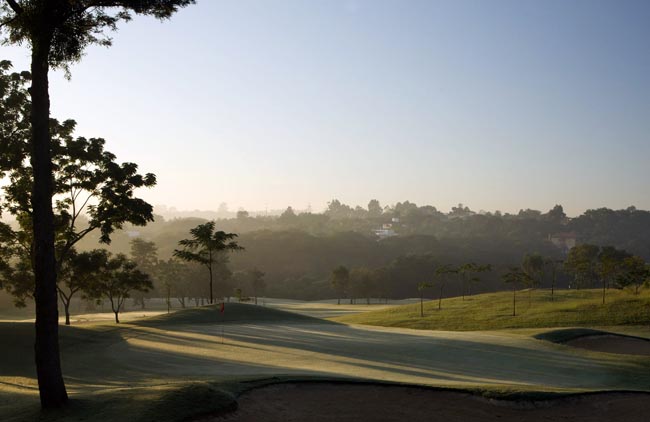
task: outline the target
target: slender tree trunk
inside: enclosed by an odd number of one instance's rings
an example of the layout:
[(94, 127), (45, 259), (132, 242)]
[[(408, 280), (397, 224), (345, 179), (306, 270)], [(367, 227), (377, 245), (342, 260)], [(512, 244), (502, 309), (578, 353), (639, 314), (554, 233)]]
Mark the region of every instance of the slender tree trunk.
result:
[(513, 286), (513, 312), (512, 316), (516, 316), (516, 288), (517, 287)]
[(209, 288), (209, 292), (210, 296), (209, 298), (210, 302), (208, 303), (213, 304), (213, 276), (212, 267), (209, 267), (210, 284)]
[(68, 302), (64, 302), (65, 316), (65, 325), (71, 325), (70, 322), (70, 314), (69, 309), (70, 303)]
[(556, 270), (557, 269), (553, 268), (552, 282), (551, 287), (551, 300), (553, 303), (554, 299), (554, 289), (556, 281)]
[(31, 65), (32, 83), (30, 90), (32, 105), (30, 120), (32, 128), (31, 149), (31, 162), (34, 180), (32, 191), (35, 289), (36, 320), (35, 325), (35, 359), (41, 406), (46, 409), (63, 407), (68, 399), (61, 368), (58, 335), (58, 320), (56, 276), (56, 265), (54, 243), (54, 226), (52, 205), (53, 187), (53, 177), (51, 153), (51, 141), (49, 129), (49, 114), (50, 110), (48, 72), (49, 68), (48, 60), (50, 44), (50, 35), (42, 39), (32, 39), (32, 61)]
[(339, 295), (337, 302), (337, 305), (340, 305), (341, 301), (341, 299)]
[(119, 311), (114, 311), (115, 317), (115, 322), (119, 324), (120, 323), (118, 313), (119, 315)]
[(438, 310), (441, 310), (441, 303), (443, 291), (444, 285), (441, 285), (439, 295), (439, 303)]
[(423, 294), (421, 291), (420, 296), (420, 317), (422, 317), (424, 316), (423, 307)]

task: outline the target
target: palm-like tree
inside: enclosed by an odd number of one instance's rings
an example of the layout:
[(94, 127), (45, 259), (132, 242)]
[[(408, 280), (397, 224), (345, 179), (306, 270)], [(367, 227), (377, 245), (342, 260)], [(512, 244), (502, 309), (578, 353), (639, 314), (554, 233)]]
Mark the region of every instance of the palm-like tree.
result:
[(174, 250), (174, 256), (186, 261), (199, 263), (207, 268), (209, 273), (209, 281), (210, 303), (214, 303), (213, 294), (213, 268), (218, 261), (219, 255), (224, 252), (241, 250), (245, 249), (234, 240), (238, 234), (215, 231), (215, 221), (209, 221), (190, 230), (191, 238), (179, 241), (179, 245), (184, 248), (181, 250)]

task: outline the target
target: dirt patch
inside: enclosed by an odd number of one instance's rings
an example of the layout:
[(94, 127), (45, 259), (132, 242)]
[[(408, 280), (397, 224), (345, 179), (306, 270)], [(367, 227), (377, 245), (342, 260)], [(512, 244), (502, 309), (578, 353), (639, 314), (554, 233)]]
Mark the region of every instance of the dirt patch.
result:
[(207, 418), (200, 421), (222, 422), (284, 421), (407, 421), (411, 422), (441, 420), (446, 422), (483, 421), (523, 421), (530, 422), (556, 420), (597, 422), (602, 421), (623, 420), (628, 422), (647, 421), (647, 414), (644, 410), (650, 397), (648, 393), (607, 393), (583, 395), (540, 402), (516, 402), (491, 400), (465, 393), (442, 391), (413, 387), (352, 384), (318, 383), (290, 383), (274, 385), (249, 391), (238, 399), (239, 409), (232, 413), (218, 417)]
[(650, 341), (645, 339), (630, 337), (615, 335), (593, 335), (582, 337), (567, 341), (564, 344), (574, 347), (595, 351), (622, 354), (635, 355), (650, 356)]

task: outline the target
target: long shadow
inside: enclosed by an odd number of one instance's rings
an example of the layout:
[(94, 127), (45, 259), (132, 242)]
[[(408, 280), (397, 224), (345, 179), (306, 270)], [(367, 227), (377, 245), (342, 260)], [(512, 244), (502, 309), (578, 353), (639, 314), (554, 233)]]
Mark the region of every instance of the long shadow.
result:
[[(529, 347), (490, 343), (490, 336), (481, 335), (479, 341), (400, 333), (364, 330), (338, 324), (334, 326), (318, 324), (236, 324), (228, 325), (226, 336), (231, 346), (263, 352), (276, 347), (317, 353), (322, 356), (314, 358), (314, 365), (331, 362), (384, 371), (388, 376), (392, 373), (413, 377), (428, 378), (438, 382), (442, 380), (481, 383), (525, 384), (529, 385), (584, 388), (611, 388), (646, 389), (650, 382), (647, 363), (633, 361), (617, 362), (611, 359), (582, 356), (578, 353), (565, 352), (531, 343)], [(157, 341), (181, 347), (200, 346), (206, 348), (219, 347), (220, 339), (219, 327), (208, 325), (177, 326), (175, 332), (163, 331), (148, 334)], [(189, 339), (180, 332), (203, 335), (200, 339)], [(186, 362), (190, 362), (196, 357), (188, 356)], [(342, 363), (346, 359), (354, 359), (353, 363), (348, 362)], [(295, 372), (294, 368), (287, 367), (283, 369)], [(174, 353), (179, 356), (183, 354), (182, 350)], [(244, 368), (245, 363), (237, 362)]]
[(312, 329), (306, 330), (302, 327), (292, 326), (245, 326), (241, 330), (228, 332), (228, 339), (272, 347), (281, 347), (319, 353), (344, 358), (357, 359), (356, 365), (409, 375), (416, 375), (437, 379), (441, 376), (463, 380), (472, 379), (483, 380), (490, 379), (496, 382), (568, 387), (620, 388), (623, 384), (647, 390), (650, 380), (648, 363), (633, 360), (621, 362), (606, 358), (588, 357), (544, 347), (537, 349), (532, 343), (530, 348), (461, 339), (427, 337), (401, 333), (369, 331), (346, 327), (347, 335), (333, 337), (328, 333), (324, 334)]

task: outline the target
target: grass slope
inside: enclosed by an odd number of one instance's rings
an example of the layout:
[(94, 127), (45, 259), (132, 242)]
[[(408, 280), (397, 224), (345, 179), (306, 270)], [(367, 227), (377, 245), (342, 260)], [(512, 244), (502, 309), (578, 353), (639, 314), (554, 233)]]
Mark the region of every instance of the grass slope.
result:
[(420, 317), (420, 304), (398, 306), (383, 310), (333, 318), (337, 322), (420, 329), (469, 331), (520, 328), (612, 326), (619, 325), (645, 325), (650, 323), (650, 291), (645, 291), (638, 295), (633, 295), (627, 292), (610, 289), (607, 293), (606, 304), (602, 305), (602, 290), (577, 290), (556, 291), (552, 302), (549, 290), (517, 292), (517, 316), (512, 316), (512, 292), (504, 292), (485, 294), (470, 297), (442, 299), (442, 309), (438, 311), (438, 301), (424, 302), (424, 317)]
[(264, 323), (331, 323), (333, 322), (321, 319), (268, 307), (239, 303), (226, 303), (224, 312), (220, 313), (220, 304), (212, 305), (178, 311), (173, 313), (160, 315), (132, 322), (134, 325), (145, 326), (167, 326), (193, 324), (245, 323), (253, 323), (257, 324)]

